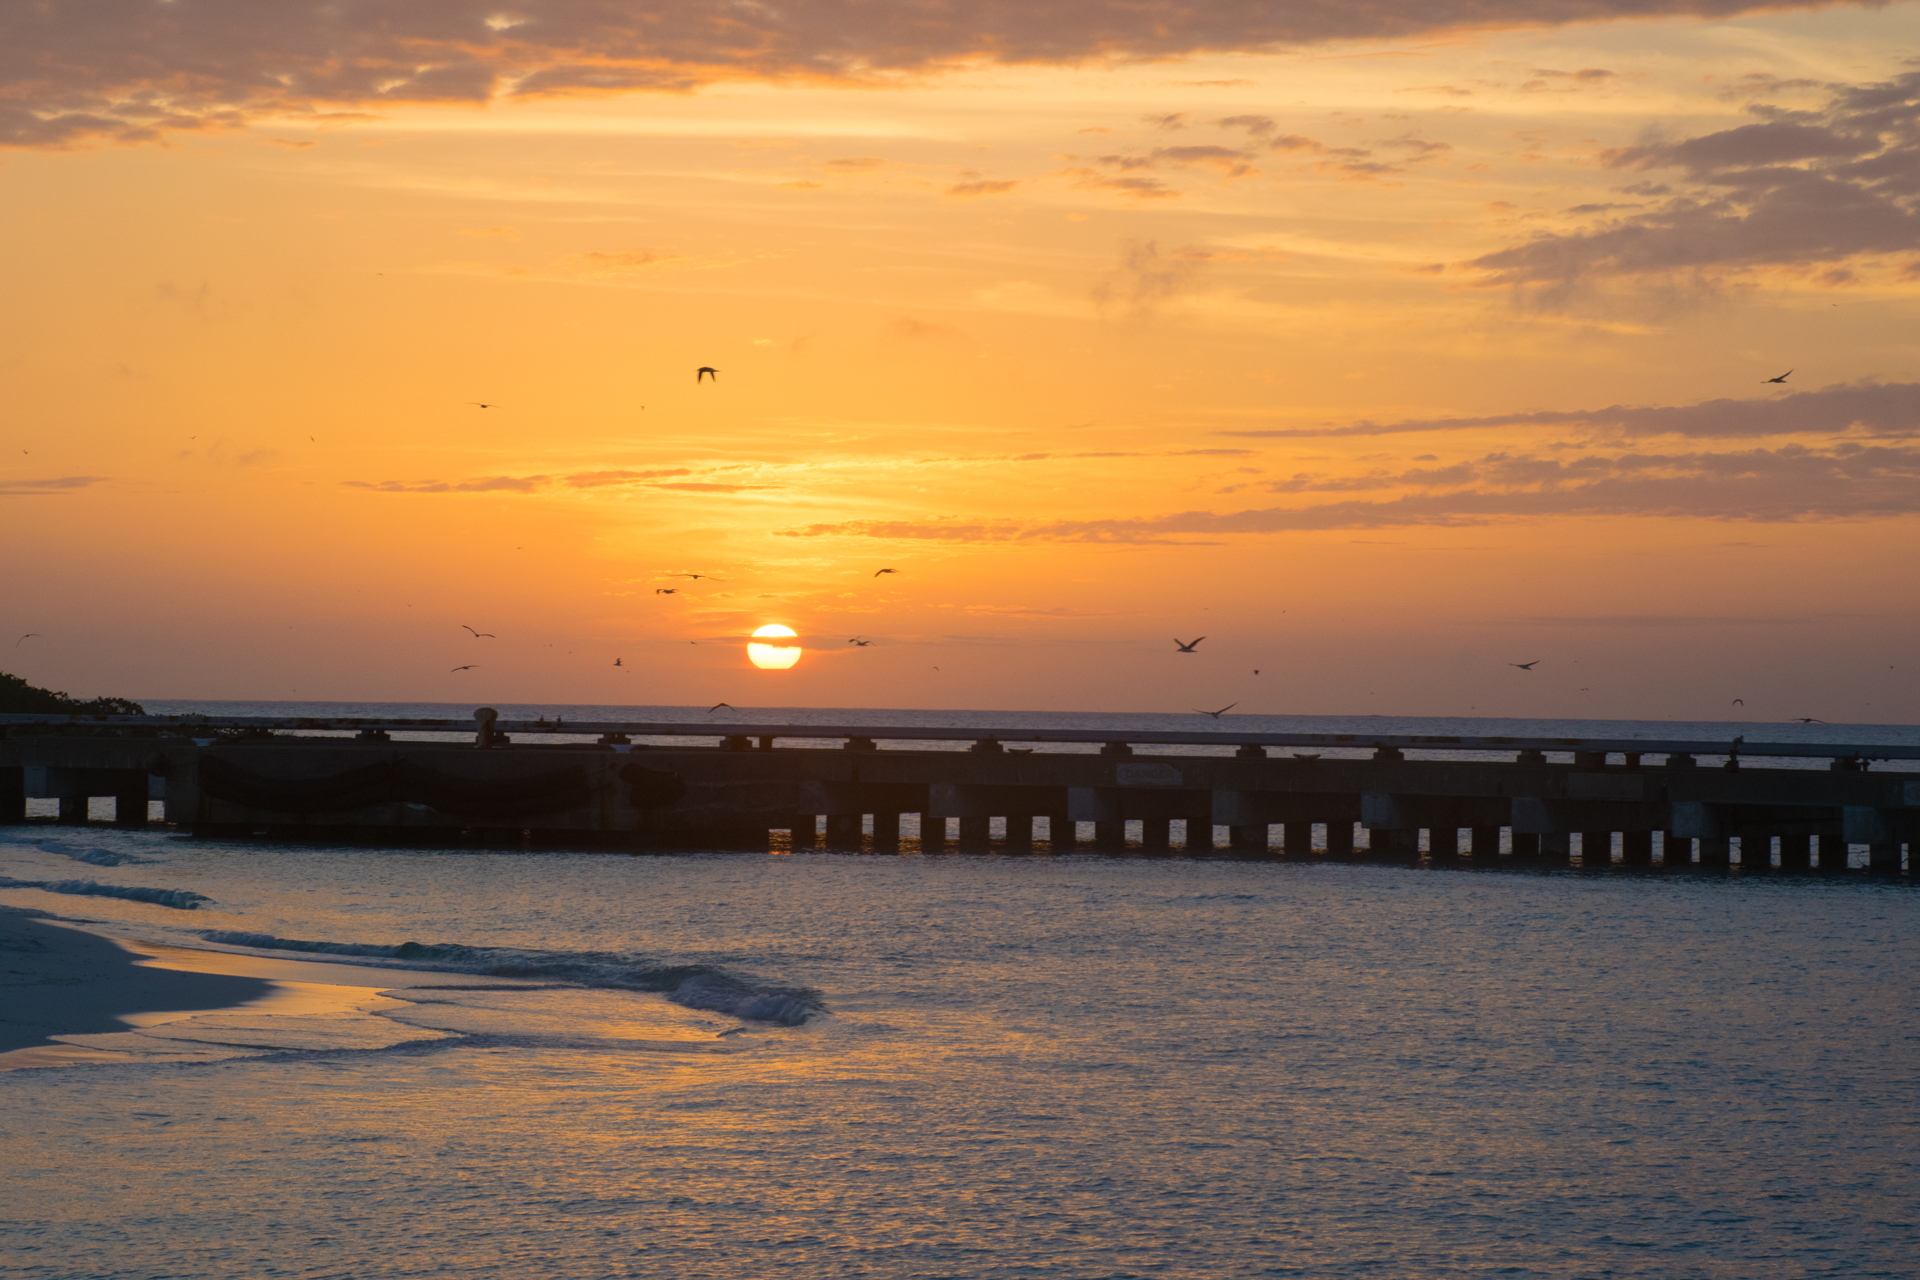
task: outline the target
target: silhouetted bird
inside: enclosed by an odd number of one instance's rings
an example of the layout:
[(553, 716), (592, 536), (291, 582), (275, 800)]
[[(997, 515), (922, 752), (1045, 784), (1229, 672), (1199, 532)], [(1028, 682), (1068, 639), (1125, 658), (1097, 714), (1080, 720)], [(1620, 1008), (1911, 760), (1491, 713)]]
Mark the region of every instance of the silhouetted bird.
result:
[(467, 670), (474, 669), (477, 664), (468, 664), (451, 669), (450, 673)]
[(16, 642), (16, 647), (28, 638), (45, 638), (39, 633), (28, 633), (21, 636)]
[(1787, 373), (1763, 381), (1763, 384), (1784, 384), (1793, 371), (1791, 368)]
[(847, 643), (860, 647), (867, 647), (871, 645), (873, 641), (855, 637), (857, 638), (850, 638)]
[(1197, 645), (1207, 637), (1201, 636), (1190, 642), (1183, 642), (1176, 638), (1172, 638), (1177, 647), (1178, 652), (1185, 653), (1193, 653)]
[(722, 708), (733, 709), (729, 703), (721, 702), (709, 708), (709, 714)]
[(466, 403), (475, 405), (484, 409), (488, 409), (492, 407), (500, 407), (496, 405), (478, 402), (464, 402)]
[(1739, 698), (1735, 698), (1730, 705), (1744, 705), (1744, 700)]
[(623, 660), (617, 657), (612, 665), (615, 667), (623, 667)]
[(875, 572), (872, 576), (877, 577), (883, 574), (893, 574), (899, 571), (893, 568), (884, 568)]
[(1817, 718), (1807, 717), (1796, 718), (1798, 723), (1827, 723)]
[(1227, 711), (1238, 704), (1236, 702), (1220, 709), (1216, 711), (1208, 711), (1201, 709), (1193, 709), (1197, 714), (1205, 714), (1217, 720)]
[(668, 576), (681, 576), (696, 580), (703, 578), (710, 578), (711, 575), (696, 573), (675, 573)]
[(1540, 660), (1535, 660), (1524, 664), (1512, 663), (1505, 664), (1523, 670), (1530, 671)]
[(480, 633), (465, 624), (461, 624), (463, 628), (469, 630), (475, 638), (498, 638), (492, 633)]
[(711, 377), (717, 384), (717, 376), (718, 370), (712, 367), (702, 366), (696, 371), (696, 384), (700, 383), (702, 380)]
[(676, 594), (678, 589), (661, 588), (657, 588), (653, 590), (655, 594)]

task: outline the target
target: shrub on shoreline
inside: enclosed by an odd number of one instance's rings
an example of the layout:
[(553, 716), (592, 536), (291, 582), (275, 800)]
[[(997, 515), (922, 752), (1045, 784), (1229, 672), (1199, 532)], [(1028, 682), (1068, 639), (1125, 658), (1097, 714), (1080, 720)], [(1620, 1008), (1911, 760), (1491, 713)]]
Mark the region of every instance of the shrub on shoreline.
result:
[(108, 697), (89, 699), (76, 699), (65, 693), (32, 686), (20, 677), (0, 671), (0, 713), (19, 714), (145, 715), (142, 705), (129, 699)]

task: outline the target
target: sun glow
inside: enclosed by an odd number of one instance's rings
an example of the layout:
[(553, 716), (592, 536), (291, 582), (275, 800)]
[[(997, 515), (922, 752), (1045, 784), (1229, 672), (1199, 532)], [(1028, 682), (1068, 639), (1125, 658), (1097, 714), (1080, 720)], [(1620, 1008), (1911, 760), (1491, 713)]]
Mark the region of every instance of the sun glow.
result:
[(759, 642), (762, 638), (773, 639), (797, 639), (797, 632), (781, 624), (767, 624), (752, 632), (756, 641), (748, 644), (748, 657), (757, 668), (772, 670), (783, 670), (793, 667), (798, 661), (803, 651), (800, 645)]

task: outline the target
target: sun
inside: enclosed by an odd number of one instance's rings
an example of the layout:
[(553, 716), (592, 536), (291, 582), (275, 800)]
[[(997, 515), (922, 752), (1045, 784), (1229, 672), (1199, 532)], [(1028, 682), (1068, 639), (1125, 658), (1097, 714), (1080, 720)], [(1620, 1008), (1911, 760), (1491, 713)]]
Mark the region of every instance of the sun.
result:
[(762, 669), (782, 670), (794, 667), (803, 652), (801, 645), (769, 642), (761, 642), (763, 637), (768, 641), (783, 639), (797, 639), (797, 633), (789, 627), (779, 624), (767, 624), (753, 632), (754, 641), (748, 644), (748, 657), (755, 666)]

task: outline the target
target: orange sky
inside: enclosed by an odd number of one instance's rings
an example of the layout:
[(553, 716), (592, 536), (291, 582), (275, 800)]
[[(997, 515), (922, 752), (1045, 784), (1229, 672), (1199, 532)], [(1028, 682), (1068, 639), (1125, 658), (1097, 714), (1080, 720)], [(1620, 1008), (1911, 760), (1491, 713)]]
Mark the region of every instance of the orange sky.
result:
[[(568, 28), (588, 7), (562, 1), (500, 13), (445, 2), (448, 27), (394, 51), (303, 25), (142, 41), (44, 23), (0, 39), (0, 220), (6, 285), (0, 509), (8, 545), (6, 669), (79, 695), (1089, 709), (1725, 718), (1898, 721), (1920, 714), (1911, 650), (1920, 419), (1914, 295), (1920, 282), (1920, 5), (1741, 13), (1726, 5), (1619, 5), (1620, 18), (1529, 29), (1545, 9), (1472, 6), (1462, 26), (1430, 6), (1281, 14), (1149, 37), (1117, 23), (1096, 46), (1069, 38), (1098, 2), (989, 13), (993, 25), (847, 35), (825, 0), (791, 38), (706, 35), (657, 49), (646, 34)], [(751, 671), (743, 637), (768, 621), (794, 626), (810, 654), (790, 673)]]

